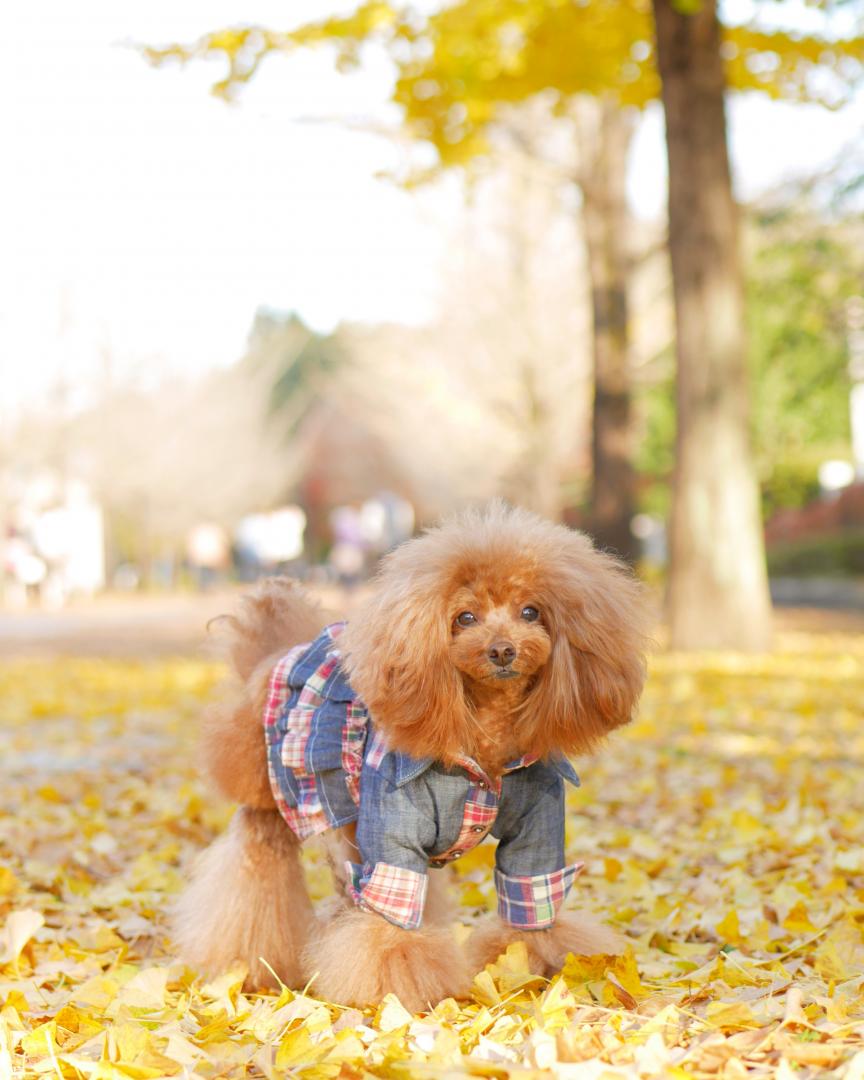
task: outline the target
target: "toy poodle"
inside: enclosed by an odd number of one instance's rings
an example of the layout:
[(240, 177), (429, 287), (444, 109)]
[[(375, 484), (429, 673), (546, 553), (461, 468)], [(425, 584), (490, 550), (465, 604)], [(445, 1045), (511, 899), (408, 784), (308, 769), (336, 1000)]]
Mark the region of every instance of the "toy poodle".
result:
[[(469, 512), (399, 547), (383, 560), (374, 594), (348, 623), (330, 623), (290, 580), (277, 578), (263, 582), (234, 616), (223, 617), (236, 684), (205, 717), (203, 753), (207, 772), (223, 795), (241, 804), (226, 833), (198, 858), (191, 883), (176, 905), (175, 932), (184, 959), (211, 975), (243, 961), (252, 985), (314, 983), (317, 995), (347, 1004), (367, 1005), (391, 991), (412, 1011), (467, 992), (473, 974), (516, 940), (525, 942), (533, 972), (550, 976), (569, 954), (617, 953), (621, 939), (608, 928), (560, 909), (582, 864), (567, 864), (564, 847), (565, 784), (579, 782), (567, 757), (591, 751), (613, 729), (630, 721), (645, 675), (646, 611), (640, 586), (622, 562), (594, 548), (586, 536), (497, 502), (481, 512)], [(478, 924), (463, 948), (457, 947), (441, 869), (490, 835), (497, 839), (494, 876), (499, 911)], [(317, 835), (324, 841), (338, 896), (315, 912), (306, 890), (299, 845)]]

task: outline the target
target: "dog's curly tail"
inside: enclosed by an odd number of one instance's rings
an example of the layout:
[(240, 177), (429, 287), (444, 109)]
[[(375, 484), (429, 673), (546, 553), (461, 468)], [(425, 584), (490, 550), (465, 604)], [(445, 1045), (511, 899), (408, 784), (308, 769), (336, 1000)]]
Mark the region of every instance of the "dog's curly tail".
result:
[(269, 781), (263, 723), (270, 673), (277, 660), (295, 645), (313, 640), (328, 621), (326, 616), (296, 583), (286, 578), (271, 578), (261, 581), (252, 592), (243, 598), (236, 613), (219, 617), (213, 622), (218, 629), (214, 636), (215, 649), (225, 657), (234, 674), (205, 712), (202, 725), (201, 756), (204, 770), (221, 793), (227, 798), (257, 809), (274, 808), (274, 802)]
[(253, 591), (243, 597), (236, 613), (217, 616), (208, 623), (208, 629), (214, 628), (215, 649), (226, 657), (234, 671), (242, 680), (248, 680), (262, 661), (277, 654), (286, 652), (295, 645), (313, 640), (328, 622), (324, 612), (303, 590), (298, 583), (286, 577), (270, 577), (259, 582)]

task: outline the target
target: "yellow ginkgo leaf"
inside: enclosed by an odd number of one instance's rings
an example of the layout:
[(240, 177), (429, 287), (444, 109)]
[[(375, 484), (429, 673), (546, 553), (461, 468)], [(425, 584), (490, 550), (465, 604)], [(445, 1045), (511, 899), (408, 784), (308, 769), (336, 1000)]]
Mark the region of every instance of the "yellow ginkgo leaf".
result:
[(792, 907), (782, 924), (784, 928), (794, 933), (810, 934), (817, 932), (818, 929), (810, 920), (808, 912), (803, 902), (799, 902)]
[(12, 871), (7, 866), (0, 865), (0, 897), (10, 896), (19, 890), (21, 886), (19, 880)]
[(730, 1030), (735, 1031), (759, 1026), (759, 1022), (754, 1015), (750, 1006), (745, 1002), (731, 1002), (715, 1001), (708, 1004), (706, 1011), (706, 1018), (713, 1026), (723, 1030)]
[(393, 994), (387, 994), (382, 1001), (376, 1016), (376, 1024), (381, 1031), (389, 1032), (410, 1024), (413, 1018), (412, 1014), (407, 1011), (397, 997)]
[(722, 919), (716, 924), (716, 932), (721, 941), (727, 942), (736, 946), (740, 945), (742, 941), (741, 937), (738, 913), (735, 908), (731, 908)]
[(41, 913), (30, 909), (11, 912), (3, 928), (0, 932), (0, 966), (17, 961), (23, 949), (38, 930), (44, 925), (45, 919)]

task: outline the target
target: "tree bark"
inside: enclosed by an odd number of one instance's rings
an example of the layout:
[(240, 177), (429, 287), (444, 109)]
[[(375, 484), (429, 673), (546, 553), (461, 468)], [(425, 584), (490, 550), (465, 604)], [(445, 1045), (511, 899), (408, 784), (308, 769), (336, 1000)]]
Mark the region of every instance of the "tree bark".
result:
[(653, 0), (658, 58), (666, 123), (669, 172), (669, 239), (676, 317), (677, 353), (677, 438), (670, 545), (671, 559), (668, 606), (672, 647), (685, 649), (732, 648), (759, 651), (771, 645), (771, 615), (758, 496), (749, 431), (749, 397), (737, 209), (732, 195), (724, 106), (725, 83), (715, 0), (703, 0), (696, 14), (683, 15), (670, 0)]
[(587, 251), (593, 327), (594, 388), (592, 418), (592, 488), (588, 527), (600, 546), (634, 562), (639, 548), (630, 529), (634, 511), (635, 479), (632, 458), (631, 403), (629, 361), (628, 295), (630, 222), (626, 196), (626, 165), (633, 132), (633, 118), (612, 100), (581, 100), (577, 113), (581, 166), (579, 181), (582, 192), (582, 218)]

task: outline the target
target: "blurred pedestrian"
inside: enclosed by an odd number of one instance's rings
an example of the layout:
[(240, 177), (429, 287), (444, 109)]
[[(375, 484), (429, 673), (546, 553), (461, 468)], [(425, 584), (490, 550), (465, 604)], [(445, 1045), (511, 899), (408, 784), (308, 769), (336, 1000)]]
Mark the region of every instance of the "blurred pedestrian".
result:
[(224, 529), (219, 524), (202, 522), (193, 527), (187, 538), (187, 557), (195, 578), (198, 591), (208, 591), (229, 566), (229, 541)]

